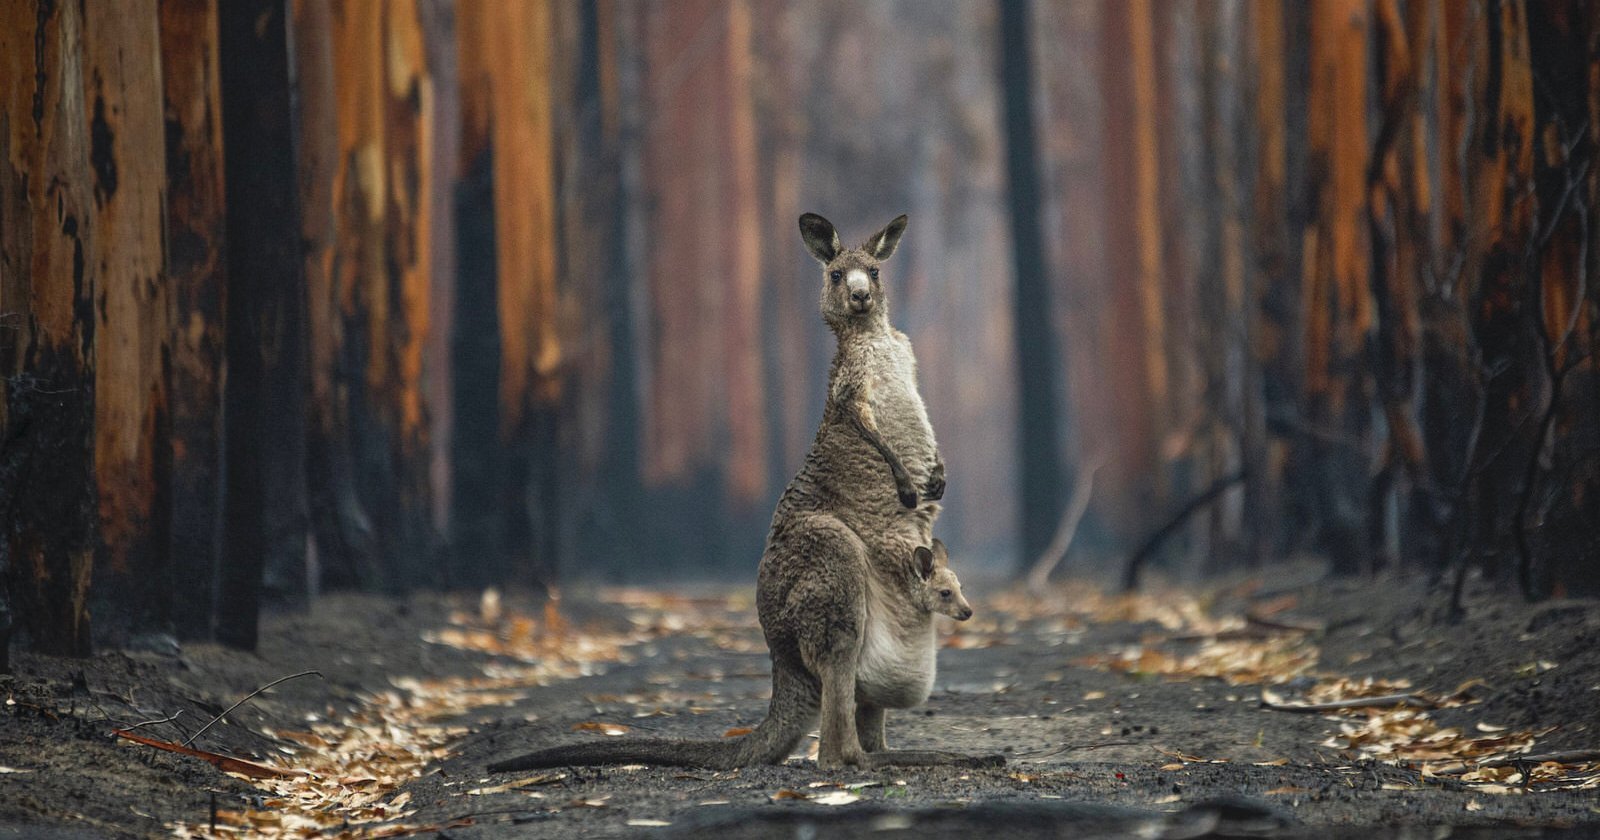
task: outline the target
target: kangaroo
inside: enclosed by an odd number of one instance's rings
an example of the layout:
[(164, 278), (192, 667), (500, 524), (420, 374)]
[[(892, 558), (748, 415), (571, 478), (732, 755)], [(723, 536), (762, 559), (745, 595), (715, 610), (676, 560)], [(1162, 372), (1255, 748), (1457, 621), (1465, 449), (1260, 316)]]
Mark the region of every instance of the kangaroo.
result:
[(758, 572), (757, 609), (772, 661), (772, 693), (767, 716), (748, 736), (710, 741), (655, 739), (593, 742), (546, 749), (489, 765), (492, 772), (561, 766), (633, 763), (720, 768), (782, 763), (820, 719), (820, 768), (931, 765), (991, 766), (1005, 763), (1001, 756), (969, 756), (951, 752), (888, 750), (883, 737), (884, 709), (912, 706), (926, 699), (932, 676), (931, 620), (918, 564), (906, 560), (927, 549), (946, 483), (945, 469), (917, 386), (915, 360), (909, 339), (890, 325), (881, 264), (893, 255), (908, 223), (903, 214), (855, 248), (844, 248), (833, 224), (811, 212), (799, 218), (802, 242), (823, 267), (820, 313), (837, 339), (822, 422), (806, 460), (777, 503)]

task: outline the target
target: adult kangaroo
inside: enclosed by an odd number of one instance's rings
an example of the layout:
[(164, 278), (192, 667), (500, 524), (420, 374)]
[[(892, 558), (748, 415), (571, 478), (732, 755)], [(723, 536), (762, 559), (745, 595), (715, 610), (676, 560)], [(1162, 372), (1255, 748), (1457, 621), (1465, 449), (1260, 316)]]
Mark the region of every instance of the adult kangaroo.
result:
[(934, 765), (990, 766), (1004, 763), (1000, 756), (973, 757), (950, 752), (889, 750), (883, 734), (885, 710), (924, 703), (932, 687), (931, 618), (914, 558), (928, 551), (946, 475), (916, 382), (915, 360), (908, 338), (891, 326), (880, 265), (894, 253), (908, 222), (903, 214), (855, 248), (844, 248), (832, 223), (810, 212), (799, 219), (802, 241), (824, 268), (820, 312), (837, 339), (822, 422), (805, 462), (778, 501), (758, 573), (757, 610), (772, 659), (772, 695), (767, 716), (748, 736), (719, 740), (611, 739), (545, 749), (491, 765), (491, 772), (560, 766), (631, 763), (724, 768), (783, 762), (820, 719), (819, 767)]

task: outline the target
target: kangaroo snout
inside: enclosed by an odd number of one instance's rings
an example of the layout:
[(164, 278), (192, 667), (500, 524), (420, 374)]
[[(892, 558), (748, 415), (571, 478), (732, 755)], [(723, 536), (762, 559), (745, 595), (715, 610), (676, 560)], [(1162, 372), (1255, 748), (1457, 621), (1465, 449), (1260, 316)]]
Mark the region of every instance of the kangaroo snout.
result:
[(973, 609), (970, 607), (965, 607), (960, 609), (954, 617), (957, 621), (965, 621), (971, 618), (974, 613)]

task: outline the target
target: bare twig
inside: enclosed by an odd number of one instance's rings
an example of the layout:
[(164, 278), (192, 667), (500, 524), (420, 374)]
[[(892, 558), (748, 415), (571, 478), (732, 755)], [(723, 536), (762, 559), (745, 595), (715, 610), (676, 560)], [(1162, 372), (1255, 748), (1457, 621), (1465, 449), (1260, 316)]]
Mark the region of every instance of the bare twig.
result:
[(1262, 698), (1261, 703), (1262, 707), (1277, 711), (1311, 713), (1362, 708), (1387, 708), (1403, 706), (1414, 708), (1430, 708), (1433, 704), (1422, 698), (1412, 694), (1394, 694), (1367, 698), (1358, 698), (1320, 703), (1278, 703)]
[(309, 675), (314, 675), (322, 679), (323, 675), (319, 671), (313, 670), (308, 670), (279, 678), (256, 689), (245, 696), (212, 719), (181, 744), (187, 748), (202, 734), (212, 726), (243, 704), (256, 696), (269, 689), (284, 682)]
[(1043, 589), (1049, 576), (1064, 558), (1072, 543), (1092, 496), (1094, 476), (1103, 464), (1104, 458), (1096, 455), (1079, 474), (1070, 499), (1054, 536), (1049, 544), (1039, 556), (1027, 577), (1028, 588), (1036, 592)]
[(176, 711), (168, 717), (140, 722), (123, 728), (123, 731), (131, 731), (139, 729), (143, 727), (174, 722), (183, 712), (181, 709)]

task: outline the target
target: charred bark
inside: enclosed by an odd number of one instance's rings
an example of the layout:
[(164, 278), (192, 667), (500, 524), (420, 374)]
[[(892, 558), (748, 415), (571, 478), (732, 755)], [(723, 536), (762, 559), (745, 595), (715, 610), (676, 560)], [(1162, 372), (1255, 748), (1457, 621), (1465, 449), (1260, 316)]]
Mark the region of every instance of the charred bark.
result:
[(291, 590), (306, 578), (308, 515), (306, 499), (306, 302), (296, 188), (287, 6), (273, 0), (242, 0), (219, 4), (219, 18), (228, 248), (227, 352), (229, 367), (224, 413), (227, 470), (224, 561), (219, 592), (218, 640), (245, 649), (254, 648), (266, 572)]
[(1060, 436), (1058, 388), (1065, 379), (1052, 325), (1051, 284), (1043, 248), (1037, 130), (1033, 104), (1035, 67), (1032, 57), (1031, 9), (1028, 0), (1000, 0), (1000, 78), (1004, 91), (1007, 177), (1014, 277), (1013, 315), (1018, 383), (1018, 461), (1020, 469), (1021, 556), (1025, 565), (1042, 552), (1050, 542), (1062, 502), (1062, 487), (1068, 483), (1058, 443)]

